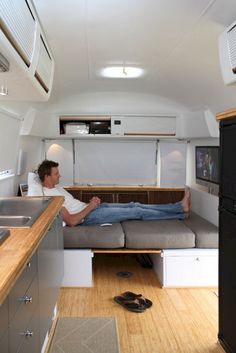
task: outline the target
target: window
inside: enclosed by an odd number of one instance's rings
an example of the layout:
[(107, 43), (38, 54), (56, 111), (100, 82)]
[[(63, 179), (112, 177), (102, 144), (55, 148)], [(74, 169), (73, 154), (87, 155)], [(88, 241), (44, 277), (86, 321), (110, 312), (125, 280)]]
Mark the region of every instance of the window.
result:
[(156, 157), (157, 144), (155, 140), (96, 140), (75, 140), (75, 183), (82, 184), (111, 185), (155, 185), (156, 183), (157, 170)]

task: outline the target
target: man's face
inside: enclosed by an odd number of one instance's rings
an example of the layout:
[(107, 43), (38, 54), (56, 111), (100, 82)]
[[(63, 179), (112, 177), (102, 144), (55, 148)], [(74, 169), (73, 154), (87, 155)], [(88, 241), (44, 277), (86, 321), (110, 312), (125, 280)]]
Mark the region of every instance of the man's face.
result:
[(59, 182), (60, 176), (58, 167), (52, 167), (51, 170), (50, 180), (53, 185), (55, 185), (59, 184)]

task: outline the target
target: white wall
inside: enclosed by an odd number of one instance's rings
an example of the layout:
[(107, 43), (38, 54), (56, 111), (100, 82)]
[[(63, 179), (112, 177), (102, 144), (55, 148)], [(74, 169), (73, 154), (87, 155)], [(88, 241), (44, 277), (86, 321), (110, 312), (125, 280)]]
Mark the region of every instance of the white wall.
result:
[[(36, 168), (40, 161), (44, 158), (43, 151), (43, 146), (42, 139), (38, 137), (28, 136), (20, 136), (20, 133), (23, 122), (23, 115), (19, 115), (12, 111), (0, 108), (0, 157), (1, 170), (12, 169), (15, 175), (0, 181), (0, 197), (4, 197), (17, 195), (18, 187), (20, 182), (25, 182), (27, 179), (27, 172)], [(25, 170), (22, 175), (18, 176), (17, 174), (18, 166), (18, 158), (20, 152), (25, 152)]]
[[(11, 171), (6, 175), (13, 175), (16, 171), (17, 158), (17, 154), (19, 142), (19, 134), (21, 122), (21, 117), (13, 113), (3, 109), (0, 109), (0, 172)], [(11, 196), (16, 192), (15, 187), (15, 176), (10, 176), (0, 180), (0, 196)], [(3, 173), (2, 177), (6, 176)]]
[(26, 169), (24, 173), (17, 178), (17, 182), (26, 182), (27, 178), (28, 172), (36, 169), (41, 161), (45, 158), (44, 149), (44, 144), (41, 138), (40, 137), (30, 136), (20, 136), (19, 149), (26, 153)]

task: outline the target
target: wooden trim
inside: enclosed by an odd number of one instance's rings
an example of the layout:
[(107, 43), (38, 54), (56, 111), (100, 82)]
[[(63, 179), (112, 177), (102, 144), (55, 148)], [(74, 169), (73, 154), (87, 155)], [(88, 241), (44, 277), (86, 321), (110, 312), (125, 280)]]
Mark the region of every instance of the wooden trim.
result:
[(119, 249), (92, 249), (90, 250), (94, 253), (116, 253), (120, 254), (124, 253), (129, 254), (150, 253), (161, 253), (161, 250), (159, 249), (131, 249), (121, 248)]
[(236, 117), (236, 108), (232, 108), (234, 109), (230, 109), (223, 112), (220, 112), (216, 114), (216, 120), (222, 120), (224, 119)]
[(35, 75), (35, 77), (42, 87), (47, 94), (49, 91), (49, 89), (42, 79), (37, 71), (36, 70), (34, 77)]
[(156, 137), (161, 136), (174, 136), (177, 134), (173, 133), (157, 133), (159, 132), (155, 133), (142, 133), (138, 132), (140, 133), (124, 133), (124, 136), (158, 136)]
[(86, 185), (75, 185), (73, 186), (65, 186), (64, 188), (67, 190), (73, 190), (78, 191), (82, 190), (91, 191), (95, 190), (102, 191), (123, 191), (121, 190), (128, 191), (177, 191), (184, 191), (184, 188), (166, 188), (155, 186), (125, 186), (127, 185), (121, 186), (106, 186)]

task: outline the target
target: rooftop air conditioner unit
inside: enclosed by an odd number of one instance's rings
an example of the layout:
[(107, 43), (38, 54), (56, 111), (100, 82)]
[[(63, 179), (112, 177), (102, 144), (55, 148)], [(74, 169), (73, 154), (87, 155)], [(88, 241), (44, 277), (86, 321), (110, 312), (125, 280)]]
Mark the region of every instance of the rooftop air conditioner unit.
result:
[(236, 83), (236, 20), (235, 22), (225, 29), (225, 31), (220, 35), (219, 40), (219, 51), (221, 70), (223, 78), (224, 83), (227, 85), (231, 84)]

